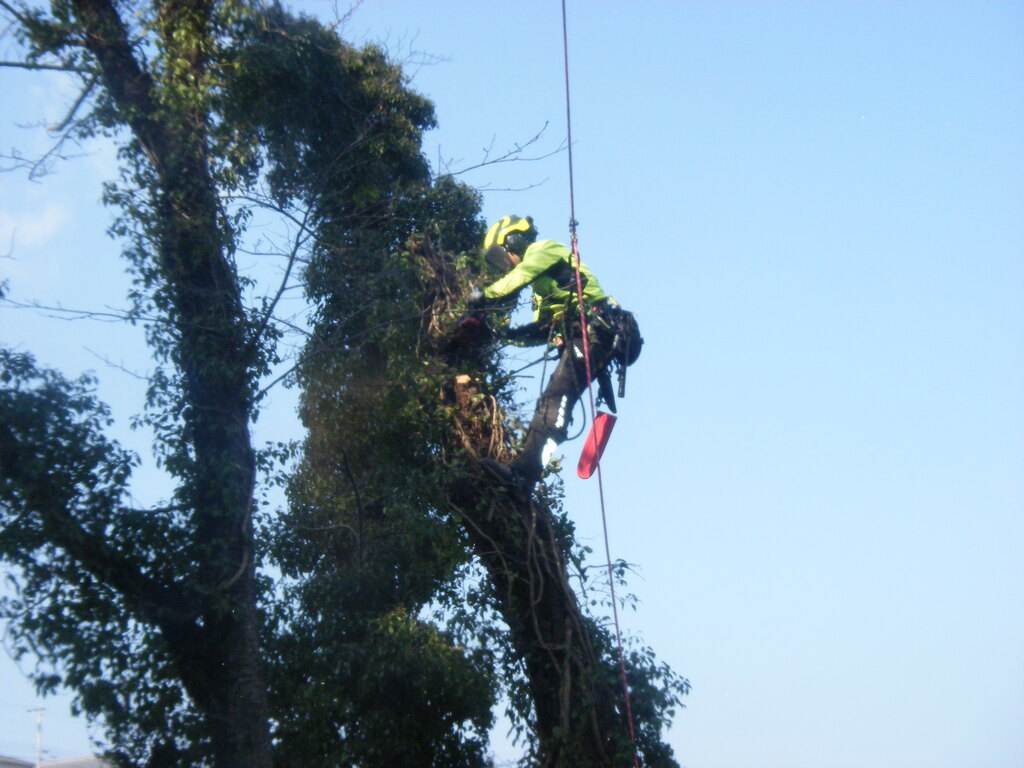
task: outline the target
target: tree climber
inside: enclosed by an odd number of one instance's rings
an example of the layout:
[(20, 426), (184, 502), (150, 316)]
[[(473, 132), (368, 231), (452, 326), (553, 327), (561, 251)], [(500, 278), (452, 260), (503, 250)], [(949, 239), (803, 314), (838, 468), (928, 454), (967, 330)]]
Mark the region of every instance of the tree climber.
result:
[[(558, 445), (566, 440), (574, 408), (588, 385), (582, 338), (575, 265), (571, 249), (555, 240), (537, 240), (538, 232), (531, 217), (505, 216), (490, 227), (483, 241), (484, 254), (488, 263), (506, 274), (482, 290), (476, 287), (470, 296), (470, 305), (478, 307), (515, 294), (527, 285), (532, 286), (534, 315), (532, 323), (505, 331), (505, 338), (522, 345), (546, 344), (559, 350), (559, 362), (540, 398), (519, 455), (508, 468), (490, 458), (481, 461), (494, 475), (528, 494), (539, 480)], [(623, 396), (623, 371), (637, 359), (643, 342), (634, 317), (605, 294), (593, 273), (582, 262), (579, 267), (586, 321), (588, 348), (592, 378), (599, 383), (600, 396), (614, 413), (615, 403), (610, 381), (610, 366), (619, 365), (620, 384), (619, 395)]]

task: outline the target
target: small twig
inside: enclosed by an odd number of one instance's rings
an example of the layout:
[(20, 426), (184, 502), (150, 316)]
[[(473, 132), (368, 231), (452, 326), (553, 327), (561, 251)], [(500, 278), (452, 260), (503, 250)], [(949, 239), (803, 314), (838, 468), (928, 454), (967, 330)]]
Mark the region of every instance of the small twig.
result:
[(100, 354), (88, 347), (82, 347), (88, 352), (103, 362), (109, 367), (123, 372), (141, 381), (150, 382), (149, 376), (143, 375), (129, 369), (122, 364), (115, 363), (105, 356)]

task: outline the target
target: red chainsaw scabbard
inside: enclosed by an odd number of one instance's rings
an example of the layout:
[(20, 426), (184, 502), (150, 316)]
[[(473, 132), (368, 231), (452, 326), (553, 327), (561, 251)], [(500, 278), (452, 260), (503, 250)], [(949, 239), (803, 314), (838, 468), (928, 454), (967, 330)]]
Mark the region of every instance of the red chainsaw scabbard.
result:
[(596, 470), (609, 439), (617, 417), (611, 414), (599, 411), (588, 434), (577, 469), (578, 476), (583, 479), (589, 479)]

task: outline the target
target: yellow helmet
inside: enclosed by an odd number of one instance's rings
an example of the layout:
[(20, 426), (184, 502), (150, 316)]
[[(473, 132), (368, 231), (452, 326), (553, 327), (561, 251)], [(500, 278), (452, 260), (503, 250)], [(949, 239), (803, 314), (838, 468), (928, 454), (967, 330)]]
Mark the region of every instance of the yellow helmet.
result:
[(536, 240), (538, 232), (534, 226), (532, 216), (523, 218), (512, 215), (503, 217), (489, 228), (484, 238), (483, 247), (485, 251), (489, 251), (497, 246), (507, 250), (521, 257), (528, 246)]

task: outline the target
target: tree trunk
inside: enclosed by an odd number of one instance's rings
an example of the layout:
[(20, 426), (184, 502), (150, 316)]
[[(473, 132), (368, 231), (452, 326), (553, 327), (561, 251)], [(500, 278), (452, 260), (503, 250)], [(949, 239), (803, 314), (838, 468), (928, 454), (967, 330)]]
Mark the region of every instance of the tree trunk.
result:
[[(581, 612), (576, 596), (567, 579), (567, 554), (557, 535), (556, 523), (549, 509), (532, 499), (519, 499), (496, 484), (488, 474), (464, 477), (447, 488), (449, 505), (463, 520), (478, 557), (490, 575), (503, 618), (510, 628), (512, 644), (524, 664), (535, 709), (539, 764), (545, 768), (592, 768), (628, 764), (632, 753), (625, 719), (617, 705), (622, 693), (614, 685), (614, 670), (593, 646), (593, 628)], [(449, 449), (485, 456), (504, 441), (495, 438), (494, 430), (502, 429), (493, 399), (476, 397), (478, 391), (462, 377), (448, 394), (458, 411)]]
[(208, 720), (218, 768), (271, 768), (267, 697), (260, 662), (251, 515), (255, 478), (255, 460), (248, 428), (256, 340), (250, 339), (237, 276), (229, 256), (231, 233), (226, 231), (208, 158), (206, 95), (202, 90), (207, 56), (212, 47), (209, 0), (172, 0), (158, 6), (157, 23), (169, 61), (161, 84), (136, 59), (124, 25), (112, 0), (72, 0), (76, 15), (85, 32), (85, 45), (97, 59), (106, 88), (143, 149), (158, 181), (151, 193), (156, 216), (147, 233), (156, 246), (157, 289), (175, 333), (169, 355), (182, 375), (184, 438), (193, 453), (180, 494), (192, 514), (194, 534), (192, 553), (200, 586), (191, 597), (201, 624), (158, 623), (188, 691)]

